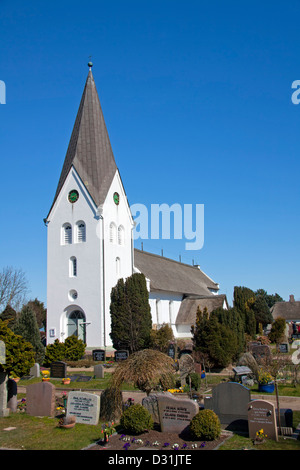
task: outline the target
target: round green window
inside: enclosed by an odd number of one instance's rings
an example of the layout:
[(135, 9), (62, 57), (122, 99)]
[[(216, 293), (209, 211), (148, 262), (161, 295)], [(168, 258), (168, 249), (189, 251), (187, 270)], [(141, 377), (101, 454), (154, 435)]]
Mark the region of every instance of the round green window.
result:
[(68, 199), (70, 203), (74, 203), (78, 200), (79, 196), (79, 194), (77, 190), (73, 190), (69, 192)]

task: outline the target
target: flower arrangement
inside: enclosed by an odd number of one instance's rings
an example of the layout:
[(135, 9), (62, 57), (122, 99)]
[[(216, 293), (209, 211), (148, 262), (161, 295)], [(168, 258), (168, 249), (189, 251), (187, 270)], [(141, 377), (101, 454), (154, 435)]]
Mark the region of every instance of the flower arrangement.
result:
[(183, 387), (178, 387), (180, 388), (172, 389), (168, 389), (167, 391), (171, 393), (182, 393), (184, 392)]
[(262, 429), (258, 431), (257, 430), (255, 437), (255, 442), (262, 442), (267, 438), (267, 434), (264, 433), (263, 429)]
[(42, 377), (42, 381), (49, 381), (50, 379), (50, 371), (46, 369), (41, 371)]
[(101, 433), (104, 434), (104, 438), (107, 437), (107, 438), (111, 436), (116, 431), (114, 427), (114, 422), (109, 422), (101, 425), (102, 428)]
[(258, 382), (263, 385), (266, 385), (272, 382), (273, 380), (273, 379), (270, 373), (266, 372), (267, 371), (260, 370), (258, 374)]
[(62, 378), (62, 383), (65, 384), (69, 384), (71, 380), (68, 376), (67, 378)]

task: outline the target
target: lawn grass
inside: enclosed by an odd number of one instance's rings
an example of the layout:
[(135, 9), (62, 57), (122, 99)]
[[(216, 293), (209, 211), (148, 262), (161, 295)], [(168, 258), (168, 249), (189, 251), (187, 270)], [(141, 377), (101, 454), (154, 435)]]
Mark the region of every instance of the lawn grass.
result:
[[(89, 425), (77, 423), (75, 427), (71, 429), (66, 429), (58, 427), (59, 418), (41, 417), (36, 417), (30, 416), (25, 413), (11, 413), (8, 417), (0, 418), (0, 448), (24, 450), (79, 450), (94, 443), (101, 438), (101, 424), (96, 425)], [(17, 428), (11, 430), (5, 431), (6, 428)]]

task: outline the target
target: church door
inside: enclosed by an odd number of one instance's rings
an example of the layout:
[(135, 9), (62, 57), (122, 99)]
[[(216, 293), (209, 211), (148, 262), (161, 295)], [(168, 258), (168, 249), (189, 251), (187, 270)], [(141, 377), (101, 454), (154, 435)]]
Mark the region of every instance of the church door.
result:
[(86, 328), (85, 316), (83, 312), (78, 310), (76, 310), (72, 312), (71, 313), (68, 320), (68, 336), (75, 335), (85, 343), (86, 343)]

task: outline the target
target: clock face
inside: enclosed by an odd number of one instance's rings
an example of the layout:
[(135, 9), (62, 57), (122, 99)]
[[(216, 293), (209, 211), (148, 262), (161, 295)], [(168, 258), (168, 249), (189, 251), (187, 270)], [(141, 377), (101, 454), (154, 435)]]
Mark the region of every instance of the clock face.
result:
[(68, 199), (70, 203), (74, 203), (78, 200), (79, 196), (79, 194), (77, 190), (72, 190), (69, 192)]
[(120, 199), (119, 195), (116, 191), (113, 196), (113, 199), (116, 205), (117, 204), (118, 206)]

